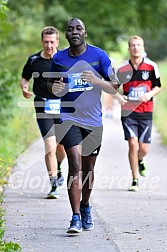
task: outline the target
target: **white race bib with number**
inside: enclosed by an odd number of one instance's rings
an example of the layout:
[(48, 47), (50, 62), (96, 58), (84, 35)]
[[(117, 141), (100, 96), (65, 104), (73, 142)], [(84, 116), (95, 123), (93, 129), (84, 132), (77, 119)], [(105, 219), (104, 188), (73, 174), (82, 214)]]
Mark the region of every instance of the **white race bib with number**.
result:
[(61, 100), (59, 99), (46, 99), (45, 101), (45, 105), (44, 112), (50, 114), (60, 114)]
[(139, 98), (143, 96), (146, 91), (147, 91), (145, 86), (139, 86), (137, 87), (130, 87), (129, 91), (128, 100), (133, 101), (139, 101)]
[(88, 91), (92, 89), (93, 87), (93, 85), (92, 84), (85, 81), (81, 79), (81, 73), (75, 73), (73, 74), (68, 74), (68, 82), (69, 92), (84, 91)]

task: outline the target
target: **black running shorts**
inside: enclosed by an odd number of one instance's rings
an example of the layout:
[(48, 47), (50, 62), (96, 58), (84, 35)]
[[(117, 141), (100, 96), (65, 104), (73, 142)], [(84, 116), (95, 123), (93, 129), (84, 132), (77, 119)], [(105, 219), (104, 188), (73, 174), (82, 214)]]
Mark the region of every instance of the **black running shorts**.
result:
[(75, 123), (71, 121), (65, 121), (60, 124), (62, 125), (57, 125), (57, 130), (58, 134), (56, 136), (57, 141), (62, 144), (63, 144), (65, 149), (67, 150), (72, 147), (78, 145), (82, 145), (82, 156), (97, 156), (99, 153), (101, 145), (103, 128), (101, 127), (89, 127)]
[(61, 118), (60, 117), (59, 119), (60, 115), (48, 114), (44, 112), (44, 105), (45, 101), (40, 98), (36, 97), (35, 96), (34, 103), (34, 104), (36, 112), (36, 118), (41, 134), (43, 138), (47, 138), (51, 136), (55, 136), (56, 134), (56, 132), (57, 124), (61, 124), (62, 122)]

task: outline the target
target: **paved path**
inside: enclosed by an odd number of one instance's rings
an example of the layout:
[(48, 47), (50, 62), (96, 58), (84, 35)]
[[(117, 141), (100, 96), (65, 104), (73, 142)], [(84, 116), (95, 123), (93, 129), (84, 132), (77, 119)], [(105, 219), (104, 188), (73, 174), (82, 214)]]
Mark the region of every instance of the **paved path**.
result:
[[(61, 198), (57, 200), (46, 200), (46, 195), (49, 190), (49, 186), (47, 174), (44, 162), (44, 152), (42, 139), (38, 139), (30, 148), (17, 159), (17, 163), (9, 180), (9, 184), (5, 190), (4, 207), (7, 213), (6, 218), (7, 230), (5, 234), (5, 240), (16, 242), (20, 244), (24, 252), (47, 252), (62, 251), (70, 252), (77, 251), (81, 252), (85, 251), (98, 252), (160, 252), (167, 251), (167, 147), (161, 146), (159, 136), (154, 128), (153, 133), (153, 138), (148, 157), (146, 159), (149, 169), (148, 178), (140, 178), (140, 191), (136, 193), (127, 190), (131, 182), (131, 178), (129, 168), (127, 156), (127, 144), (123, 139), (123, 133), (119, 119), (120, 111), (117, 105), (114, 114), (114, 119), (104, 119), (104, 132), (102, 148), (95, 167), (96, 175), (94, 189), (91, 199), (92, 211), (95, 227), (93, 231), (85, 231), (76, 236), (70, 236), (66, 234), (66, 230), (69, 224), (71, 217), (71, 212), (69, 204), (65, 184), (61, 189)], [(65, 177), (67, 173), (67, 160), (65, 160), (63, 166)]]

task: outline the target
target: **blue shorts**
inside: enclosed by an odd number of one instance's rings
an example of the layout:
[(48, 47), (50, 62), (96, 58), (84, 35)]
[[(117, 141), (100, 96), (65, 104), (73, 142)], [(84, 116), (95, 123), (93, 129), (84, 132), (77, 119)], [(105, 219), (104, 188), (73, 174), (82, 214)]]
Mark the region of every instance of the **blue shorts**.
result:
[(127, 140), (130, 138), (134, 137), (138, 137), (138, 141), (144, 143), (151, 143), (151, 138), (152, 124), (152, 120), (142, 119), (135, 119), (128, 117), (122, 117), (121, 119), (124, 132), (125, 140)]

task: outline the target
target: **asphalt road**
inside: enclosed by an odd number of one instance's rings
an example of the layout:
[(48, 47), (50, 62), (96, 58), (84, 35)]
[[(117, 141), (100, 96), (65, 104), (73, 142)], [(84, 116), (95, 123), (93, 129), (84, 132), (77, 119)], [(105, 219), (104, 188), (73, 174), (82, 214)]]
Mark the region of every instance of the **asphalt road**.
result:
[[(120, 121), (120, 113), (119, 106), (115, 105), (114, 114), (113, 119), (104, 119), (104, 130), (103, 141), (101, 151), (98, 157), (95, 169), (96, 174), (94, 188), (91, 198), (92, 211), (95, 227), (93, 231), (83, 231), (80, 235), (70, 236), (66, 233), (71, 217), (71, 212), (67, 195), (66, 184), (61, 189), (61, 197), (57, 200), (50, 200), (46, 199), (46, 195), (50, 189), (46, 169), (44, 163), (44, 151), (42, 138), (37, 140), (28, 148), (26, 152), (21, 154), (16, 161), (16, 165), (9, 179), (9, 184), (5, 187), (3, 207), (6, 209), (6, 220), (7, 230), (5, 233), (5, 240), (16, 242), (20, 244), (24, 252), (31, 252), (29, 251), (42, 252), (66, 251), (68, 252), (77, 251), (81, 252), (85, 251), (98, 252), (160, 252), (167, 251), (167, 147), (161, 145), (160, 138), (155, 128), (153, 128), (153, 136), (149, 154), (146, 158), (146, 160), (149, 171), (147, 178), (140, 178), (140, 192), (129, 192), (128, 188), (131, 182), (131, 177), (127, 155), (127, 144), (123, 139), (123, 133)], [(67, 173), (67, 159), (63, 163), (63, 171), (66, 178)]]

